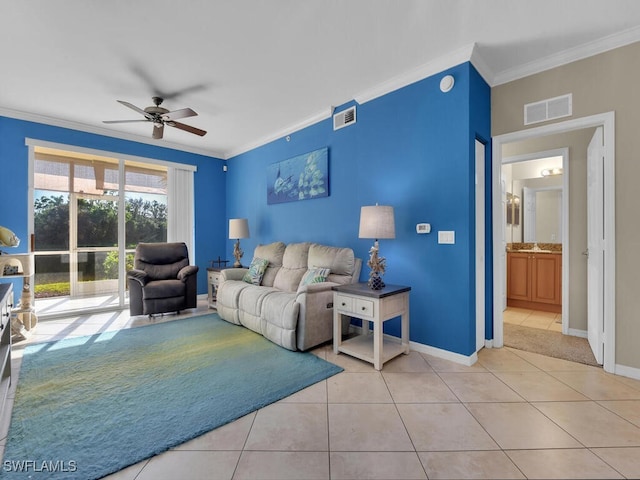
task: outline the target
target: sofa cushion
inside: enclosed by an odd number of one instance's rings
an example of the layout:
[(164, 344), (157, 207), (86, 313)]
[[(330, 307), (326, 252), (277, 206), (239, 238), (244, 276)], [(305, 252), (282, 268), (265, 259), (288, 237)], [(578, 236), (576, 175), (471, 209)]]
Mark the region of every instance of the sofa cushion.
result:
[(314, 283), (320, 283), (325, 282), (330, 272), (329, 268), (311, 268), (306, 271), (300, 283), (300, 286), (307, 285)]
[(254, 285), (261, 285), (262, 279), (265, 271), (269, 263), (268, 259), (257, 258), (259, 257), (254, 257), (251, 263), (247, 272), (243, 277), (243, 281), (250, 283)]
[(277, 344), (290, 350), (296, 351), (296, 332), (300, 305), (296, 300), (296, 294), (276, 291), (268, 294), (264, 299), (262, 303), (262, 335)]
[(353, 250), (350, 248), (343, 248), (333, 247), (316, 244), (312, 244), (309, 249), (308, 262), (308, 268), (313, 268), (322, 267), (330, 269), (330, 273), (327, 278), (327, 281), (343, 284), (351, 283), (353, 278), (355, 266), (355, 259)]
[(230, 280), (223, 282), (217, 292), (217, 311), (221, 318), (228, 321), (239, 325), (241, 324), (239, 316), (239, 300), (241, 292), (245, 289), (251, 287), (251, 285), (245, 282), (237, 280)]
[(264, 273), (261, 285), (265, 286), (272, 287), (275, 279), (276, 275), (282, 266), (283, 258), (286, 246), (283, 242), (275, 242), (270, 244), (257, 246), (254, 251), (254, 257), (260, 258), (268, 260), (269, 263)]
[(160, 299), (172, 297), (184, 297), (186, 286), (184, 282), (175, 279), (173, 280), (151, 281), (147, 283), (142, 293), (144, 300), (153, 299)]
[(274, 292), (278, 292), (274, 288), (251, 285), (240, 292), (238, 300), (239, 311), (238, 318), (242, 325), (258, 333), (262, 333), (261, 320), (264, 300)]
[(283, 256), (282, 265), (274, 280), (273, 287), (286, 292), (296, 292), (302, 278), (308, 267), (308, 255), (310, 243), (306, 242), (304, 243), (294, 243), (287, 245)]

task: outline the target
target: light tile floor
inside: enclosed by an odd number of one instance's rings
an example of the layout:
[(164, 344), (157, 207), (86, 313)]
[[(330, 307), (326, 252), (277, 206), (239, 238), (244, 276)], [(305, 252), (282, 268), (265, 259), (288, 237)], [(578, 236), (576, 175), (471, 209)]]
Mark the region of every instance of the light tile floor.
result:
[(562, 318), (561, 314), (527, 309), (522, 308), (508, 307), (503, 313), (503, 322), (528, 327), (562, 332)]
[[(608, 374), (601, 369), (507, 348), (481, 350), (477, 364), (467, 367), (415, 351), (386, 363), (380, 373), (368, 364), (342, 354), (336, 356), (329, 345), (314, 349), (313, 354), (342, 366), (346, 371), (164, 453), (107, 477), (112, 480), (215, 479), (367, 479), (624, 478), (640, 478), (640, 381)], [(42, 322), (31, 341), (94, 333), (108, 329), (133, 327), (150, 322), (146, 319), (130, 319), (126, 312)], [(15, 357), (18, 369), (22, 344), (15, 345)], [(2, 443), (5, 439), (8, 419), (2, 419)], [(207, 313), (205, 305), (191, 313)], [(152, 321), (165, 321), (177, 318), (169, 316)], [(10, 396), (15, 395), (15, 382)]]

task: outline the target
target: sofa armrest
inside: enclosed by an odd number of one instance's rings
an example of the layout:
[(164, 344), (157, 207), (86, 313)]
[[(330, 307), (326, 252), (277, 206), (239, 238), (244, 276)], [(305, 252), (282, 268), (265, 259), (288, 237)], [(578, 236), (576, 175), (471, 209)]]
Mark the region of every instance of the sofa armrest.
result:
[(315, 283), (304, 285), (300, 285), (296, 293), (296, 297), (302, 294), (310, 293), (311, 294), (321, 292), (332, 291), (332, 287), (340, 284), (333, 282), (322, 282), (320, 283)]
[(229, 280), (241, 280), (248, 271), (248, 268), (232, 268), (228, 269), (222, 269), (220, 277), (220, 283)]
[[(300, 305), (300, 311), (297, 328), (297, 348), (304, 351), (314, 347), (322, 343), (329, 341), (333, 338), (333, 292), (332, 287), (340, 284), (333, 282), (324, 282), (306, 285), (299, 287), (296, 296), (296, 300)], [(346, 319), (344, 323), (349, 322)]]
[(190, 276), (196, 274), (199, 270), (199, 266), (189, 265), (184, 267), (178, 272), (177, 277), (180, 280), (184, 282)]
[(136, 281), (142, 288), (146, 285), (149, 280), (149, 276), (145, 271), (137, 269), (133, 269), (127, 272), (127, 278)]

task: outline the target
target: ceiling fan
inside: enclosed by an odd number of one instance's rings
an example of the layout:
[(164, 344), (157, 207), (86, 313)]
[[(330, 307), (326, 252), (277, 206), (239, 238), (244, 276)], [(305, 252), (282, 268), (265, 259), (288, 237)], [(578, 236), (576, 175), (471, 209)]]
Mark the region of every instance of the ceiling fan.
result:
[(172, 111), (160, 106), (164, 99), (155, 95), (152, 99), (155, 105), (142, 109), (126, 101), (116, 100), (120, 103), (143, 115), (146, 119), (132, 120), (111, 120), (102, 122), (108, 124), (119, 123), (152, 122), (154, 126), (152, 137), (155, 139), (162, 139), (165, 125), (177, 128), (203, 137), (207, 132), (198, 128), (175, 121), (177, 119), (195, 116), (199, 115), (195, 111), (190, 108), (185, 108)]

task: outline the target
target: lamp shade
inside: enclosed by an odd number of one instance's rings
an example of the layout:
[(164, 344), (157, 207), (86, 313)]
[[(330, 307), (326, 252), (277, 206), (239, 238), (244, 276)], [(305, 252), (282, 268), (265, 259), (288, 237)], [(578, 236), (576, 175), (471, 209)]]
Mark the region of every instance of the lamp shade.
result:
[(248, 220), (245, 218), (241, 218), (237, 219), (229, 219), (229, 239), (237, 239), (248, 238), (250, 237), (248, 224)]
[(376, 205), (374, 206), (362, 206), (361, 209), (359, 231), (359, 238), (382, 239), (388, 239), (395, 238), (395, 230), (394, 211), (392, 206), (382, 206)]

